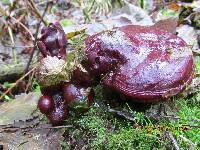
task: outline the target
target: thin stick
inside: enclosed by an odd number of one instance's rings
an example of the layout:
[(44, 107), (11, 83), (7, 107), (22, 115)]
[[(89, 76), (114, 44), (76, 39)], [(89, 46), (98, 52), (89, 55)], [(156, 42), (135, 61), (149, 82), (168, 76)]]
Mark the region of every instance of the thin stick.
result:
[[(48, 2), (53, 2), (53, 0), (47, 0), (45, 1), (40, 2), (36, 3), (35, 2), (35, 6), (36, 6), (47, 3)], [(26, 9), (26, 7), (21, 7), (23, 8), (19, 8), (14, 11), (18, 11), (16, 12)]]
[[(45, 25), (47, 25), (43, 18), (44, 17), (42, 14), (42, 17), (39, 11), (32, 0), (28, 0), (28, 2), (30, 6), (30, 8), (31, 6), (33, 10), (36, 14), (41, 20)], [(46, 3), (49, 4), (49, 1)]]
[[(13, 34), (11, 27), (8, 25), (6, 26), (8, 26), (8, 30), (11, 40), (12, 44), (15, 45)], [(17, 63), (17, 57), (16, 52), (16, 48), (13, 47), (12, 50), (13, 57), (14, 61), (14, 63)]]
[[(71, 125), (67, 125), (65, 126), (61, 126), (49, 127), (35, 128), (36, 129), (55, 129), (66, 128), (70, 128), (74, 126)], [(34, 128), (33, 127), (33, 129), (34, 129)]]
[(34, 36), (32, 34), (28, 28), (22, 23), (18, 20), (11, 16), (10, 17), (14, 20), (20, 25), (28, 32), (32, 39), (33, 40), (35, 40)]
[(27, 76), (33, 71), (35, 70), (37, 66), (36, 66), (33, 68), (20, 78), (9, 88), (0, 96), (0, 100), (2, 100), (6, 94), (8, 94), (17, 84)]
[(32, 72), (32, 73), (29, 78), (28, 81), (27, 86), (26, 84), (25, 92), (27, 92), (29, 88), (30, 87), (31, 87), (33, 82), (32, 81), (34, 77), (35, 73), (36, 72)]
[[(28, 62), (24, 72), (26, 73), (28, 70), (33, 57), (35, 51), (37, 47), (36, 42), (37, 44), (37, 38), (39, 30), (40, 25), (42, 21), (42, 19), (41, 19), (37, 25), (36, 32), (34, 38), (35, 39), (33, 45), (34, 46), (31, 54)], [(49, 5), (49, 2), (47, 2), (46, 7), (42, 15), (42, 18), (45, 18), (44, 17)]]
[(172, 143), (174, 146), (176, 150), (180, 150), (180, 149), (176, 140), (173, 135), (169, 132), (166, 132), (167, 136), (171, 139)]
[(17, 45), (5, 45), (3, 46), (8, 47), (21, 48), (33, 48), (35, 46), (31, 45), (29, 46)]

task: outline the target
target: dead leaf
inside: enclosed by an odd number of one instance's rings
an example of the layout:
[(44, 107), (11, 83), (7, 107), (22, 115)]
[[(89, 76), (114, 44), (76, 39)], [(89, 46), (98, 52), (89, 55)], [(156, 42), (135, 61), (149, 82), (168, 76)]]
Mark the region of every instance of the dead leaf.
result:
[(172, 17), (164, 20), (160, 20), (153, 25), (153, 27), (160, 28), (160, 29), (165, 30), (172, 33), (176, 33), (177, 19)]
[(32, 92), (28, 94), (23, 94), (16, 97), (16, 99), (12, 100), (13, 101), (3, 103), (0, 107), (0, 125), (5, 125), (12, 124), (21, 120), (21, 121), (25, 121), (32, 118), (33, 117), (32, 114), (37, 108), (37, 104), (40, 96), (41, 96), (41, 94), (37, 92)]
[(63, 27), (64, 30), (68, 38), (69, 37), (76, 35), (75, 33), (82, 31), (86, 28), (85, 32), (86, 34), (91, 35), (102, 31), (111, 29), (115, 27), (119, 27), (132, 24), (137, 25), (144, 25), (142, 26), (149, 25), (153, 25), (153, 22), (151, 18), (148, 14), (147, 11), (144, 10), (139, 7), (138, 7), (126, 2), (123, 8), (115, 10), (113, 10), (113, 14), (112, 15), (109, 19), (105, 19), (99, 22), (95, 22), (91, 24), (74, 25), (66, 27)]
[(164, 101), (157, 103), (153, 105), (151, 105), (151, 107), (145, 111), (145, 116), (152, 118), (160, 119), (164, 118), (168, 118), (174, 120), (172, 119), (177, 119), (177, 113), (178, 109), (174, 102), (171, 100), (167, 100), (165, 101)]
[(16, 150), (23, 150), (27, 149), (34, 150), (61, 150), (61, 142), (64, 139), (62, 135), (63, 135), (64, 130), (55, 130), (47, 128), (45, 128), (45, 125), (41, 125), (38, 127), (34, 128), (30, 128), (30, 131), (18, 130), (15, 132), (9, 133), (11, 132), (4, 132), (0, 133), (0, 145), (4, 145), (2, 146), (6, 149)]
[(183, 25), (178, 27), (177, 28), (178, 36), (182, 38), (188, 45), (192, 46), (192, 49), (200, 51), (198, 50), (199, 48), (197, 40), (197, 36), (199, 32), (199, 31), (188, 25)]
[(141, 8), (131, 4), (132, 3), (125, 2), (124, 8), (123, 6), (119, 11), (119, 9), (113, 10), (116, 11), (111, 18), (116, 19), (120, 19), (118, 18), (124, 17), (131, 21), (132, 24), (137, 25), (144, 25), (142, 26), (149, 25), (153, 25), (152, 18), (149, 16), (147, 11)]
[(170, 2), (168, 6), (170, 10), (171, 9), (175, 11), (179, 11), (180, 7), (176, 2)]

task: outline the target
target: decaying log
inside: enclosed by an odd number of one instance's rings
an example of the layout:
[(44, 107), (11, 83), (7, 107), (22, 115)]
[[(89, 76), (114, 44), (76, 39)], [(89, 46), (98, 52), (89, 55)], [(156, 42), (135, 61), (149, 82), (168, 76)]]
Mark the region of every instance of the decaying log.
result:
[[(14, 64), (7, 64), (3, 62), (0, 62), (0, 83), (7, 81), (8, 82), (15, 81), (17, 79), (23, 74), (27, 64), (27, 61), (22, 61), (24, 62), (20, 62), (16, 64), (12, 63)], [(29, 69), (33, 68), (34, 67), (34, 63), (31, 64)]]

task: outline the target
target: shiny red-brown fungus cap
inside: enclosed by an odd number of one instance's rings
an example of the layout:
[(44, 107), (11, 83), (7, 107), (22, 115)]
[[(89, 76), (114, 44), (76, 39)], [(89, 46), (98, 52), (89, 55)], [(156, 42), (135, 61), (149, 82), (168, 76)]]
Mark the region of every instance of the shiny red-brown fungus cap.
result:
[(44, 114), (48, 114), (50, 112), (54, 109), (54, 103), (52, 97), (48, 96), (41, 96), (38, 102), (38, 107), (40, 111)]
[(58, 93), (52, 96), (55, 106), (53, 110), (52, 108), (52, 111), (49, 113), (47, 115), (48, 118), (53, 125), (59, 125), (63, 123), (63, 121), (67, 119), (69, 115), (68, 106), (66, 102), (63, 98), (62, 94), (60, 93)]
[(76, 67), (78, 68), (75, 68), (72, 74), (71, 81), (76, 84), (79, 85), (86, 87), (88, 87), (96, 85), (99, 83), (99, 78), (92, 74), (93, 73), (83, 72), (80, 68)]
[(177, 94), (183, 90), (191, 81), (193, 76), (193, 58), (191, 49), (187, 45), (185, 41), (179, 37), (171, 33), (151, 27), (145, 27), (133, 25), (126, 26), (107, 31), (102, 32), (89, 37), (85, 40), (86, 47), (85, 51), (87, 59), (86, 66), (85, 64), (87, 70), (101, 76), (102, 78), (102, 83), (107, 87), (138, 102), (154, 102)]
[(41, 31), (42, 36), (41, 37), (38, 41), (37, 44), (38, 47), (44, 57), (48, 56), (47, 55), (51, 56), (55, 56), (57, 57), (65, 60), (66, 56), (66, 48), (67, 40), (65, 36), (65, 33), (61, 25), (57, 22), (55, 23), (50, 23), (48, 27), (43, 27)]
[(70, 108), (78, 109), (81, 110), (89, 108), (89, 106), (91, 106), (93, 102), (94, 96), (94, 91), (90, 88), (83, 87), (79, 85), (76, 85), (72, 83), (68, 82), (63, 85), (63, 94), (66, 101)]

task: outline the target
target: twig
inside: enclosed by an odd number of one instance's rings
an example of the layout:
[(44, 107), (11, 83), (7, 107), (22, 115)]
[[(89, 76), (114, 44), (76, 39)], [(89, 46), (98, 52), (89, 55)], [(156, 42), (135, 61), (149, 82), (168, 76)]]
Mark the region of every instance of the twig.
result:
[(14, 20), (20, 25), (28, 32), (32, 39), (33, 40), (35, 40), (34, 36), (32, 34), (28, 28), (22, 23), (18, 20), (11, 16), (10, 17)]
[[(39, 11), (32, 0), (28, 0), (28, 2), (30, 6), (36, 14), (46, 26), (48, 24), (44, 21), (43, 16), (44, 18), (43, 14), (42, 17)], [(48, 6), (49, 2), (48, 0), (47, 2), (47, 6)], [(48, 8), (49, 7), (47, 7), (47, 8)]]
[(31, 88), (33, 81), (32, 83), (35, 73), (36, 72), (32, 72), (32, 74), (30, 76), (26, 85), (25, 92), (27, 92), (29, 88), (30, 86)]
[(0, 100), (2, 100), (6, 94), (8, 94), (17, 84), (27, 76), (33, 71), (36, 69), (37, 65), (33, 68), (20, 78), (9, 88), (0, 96)]
[[(74, 126), (71, 125), (67, 125), (65, 126), (61, 126), (49, 127), (35, 128), (36, 129), (55, 129), (66, 128), (70, 128)], [(34, 128), (33, 127), (33, 129), (34, 129)]]
[(28, 45), (30, 46), (26, 45), (28, 46), (18, 45), (5, 45), (3, 46), (8, 47), (21, 48), (33, 48), (35, 46), (32, 45)]
[(130, 121), (135, 122), (136, 121), (134, 117), (131, 117), (134, 115), (132, 113), (125, 111), (121, 111), (110, 108), (107, 110), (109, 113), (112, 113), (121, 117), (125, 118)]
[(49, 5), (49, 2), (47, 2), (46, 7), (42, 15), (42, 16), (41, 20), (38, 22), (35, 35), (34, 36), (34, 40), (35, 38), (33, 45), (34, 46), (32, 51), (28, 62), (24, 72), (26, 73), (28, 70), (33, 57), (35, 51), (37, 47), (36, 42), (37, 44), (37, 38), (39, 30), (40, 25), (42, 21), (42, 18), (44, 18), (44, 17)]
[(13, 37), (12, 30), (10, 26), (8, 26), (8, 30), (12, 44), (15, 45), (14, 38)]
[(34, 130), (47, 129), (55, 129), (68, 128), (72, 128), (74, 126), (70, 125), (62, 125), (64, 126), (60, 126), (46, 127), (41, 127), (31, 128)]
[[(45, 1), (39, 2), (34, 5), (36, 6), (41, 5), (46, 3), (49, 2), (54, 2), (54, 0), (47, 0)], [(26, 9), (26, 7), (21, 7), (23, 8), (19, 8), (15, 10), (16, 12)]]
[(176, 150), (180, 150), (180, 149), (176, 140), (172, 134), (173, 133), (167, 132), (166, 131), (166, 135), (171, 139), (172, 143), (174, 146)]
[[(11, 27), (8, 25), (7, 24), (8, 28), (9, 36), (10, 36), (12, 44), (15, 45), (14, 38), (13, 37), (13, 33)], [(15, 63), (17, 63), (17, 59), (16, 50), (13, 46), (12, 51), (14, 62)]]

